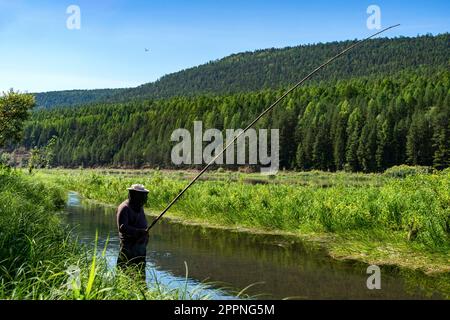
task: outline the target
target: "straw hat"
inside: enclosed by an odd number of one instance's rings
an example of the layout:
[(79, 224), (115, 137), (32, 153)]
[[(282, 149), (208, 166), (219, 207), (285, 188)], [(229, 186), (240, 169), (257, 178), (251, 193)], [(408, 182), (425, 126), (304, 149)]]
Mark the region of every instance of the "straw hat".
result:
[(127, 190), (132, 191), (143, 192), (147, 193), (150, 191), (148, 190), (143, 186), (145, 185), (139, 184), (133, 184), (131, 187), (127, 188)]

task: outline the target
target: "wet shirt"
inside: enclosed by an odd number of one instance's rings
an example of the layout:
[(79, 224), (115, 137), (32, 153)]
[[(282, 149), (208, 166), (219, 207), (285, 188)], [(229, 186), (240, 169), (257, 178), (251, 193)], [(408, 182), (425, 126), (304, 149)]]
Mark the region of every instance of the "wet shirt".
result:
[(132, 245), (140, 243), (145, 243), (148, 241), (148, 237), (146, 233), (142, 233), (140, 229), (147, 229), (147, 220), (146, 220), (143, 208), (138, 212), (132, 209), (129, 205), (129, 199), (120, 204), (117, 210), (117, 224), (119, 232), (119, 236), (120, 240), (123, 245)]

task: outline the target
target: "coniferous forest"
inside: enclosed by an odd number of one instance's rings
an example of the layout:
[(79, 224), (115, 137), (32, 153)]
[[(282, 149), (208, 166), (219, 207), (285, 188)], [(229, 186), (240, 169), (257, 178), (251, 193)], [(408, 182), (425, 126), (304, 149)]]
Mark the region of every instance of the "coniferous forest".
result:
[[(448, 167), (450, 163), (450, 72), (448, 68), (430, 69), (424, 67), (411, 71), (399, 72), (393, 75), (383, 75), (334, 81), (325, 81), (300, 88), (293, 93), (267, 117), (263, 118), (255, 128), (278, 128), (280, 132), (280, 168), (304, 170), (340, 170), (370, 172), (382, 171), (394, 165), (405, 164), (431, 166), (440, 169)], [(126, 103), (103, 103), (73, 108), (60, 108), (36, 111), (25, 129), (23, 144), (27, 149), (45, 146), (52, 137), (57, 137), (53, 166), (77, 167), (82, 166), (171, 167), (171, 148), (176, 144), (170, 141), (171, 132), (179, 127), (192, 130), (194, 121), (201, 120), (205, 129), (209, 128), (228, 129), (242, 128), (280, 95), (284, 89), (225, 95), (200, 95), (193, 97), (175, 97), (167, 99), (139, 100)]]

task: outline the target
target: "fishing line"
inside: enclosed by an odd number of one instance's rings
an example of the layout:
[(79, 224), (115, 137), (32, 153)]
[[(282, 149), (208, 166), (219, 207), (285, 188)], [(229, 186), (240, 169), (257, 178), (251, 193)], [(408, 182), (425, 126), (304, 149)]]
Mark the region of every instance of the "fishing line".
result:
[(243, 130), (237, 135), (234, 138), (231, 142), (227, 144), (225, 148), (212, 159), (186, 186), (167, 206), (153, 221), (150, 226), (146, 229), (147, 233), (159, 220), (176, 202), (203, 174), (230, 146), (234, 144), (236, 140), (256, 123), (260, 119), (266, 114), (270, 111), (278, 104), (289, 94), (309, 79), (315, 74), (323, 68), (354, 48), (362, 44), (372, 38), (388, 30), (399, 26), (401, 24), (397, 24), (386, 28), (364, 39), (358, 41), (352, 45), (348, 47), (309, 73), (309, 74), (288, 90), (281, 96), (271, 105), (266, 109), (256, 118)]

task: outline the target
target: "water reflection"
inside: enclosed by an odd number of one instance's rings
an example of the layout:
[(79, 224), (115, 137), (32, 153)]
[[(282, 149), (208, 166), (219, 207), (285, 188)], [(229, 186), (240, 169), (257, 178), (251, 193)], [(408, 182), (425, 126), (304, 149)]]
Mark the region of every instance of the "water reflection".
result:
[[(405, 278), (420, 283), (421, 274), (400, 272), (394, 268), (382, 267), (382, 290), (368, 290), (366, 286), (367, 274), (367, 265), (360, 263), (342, 262), (331, 259), (321, 250), (311, 245), (307, 245), (294, 238), (278, 236), (255, 235), (172, 223), (163, 220), (151, 230), (147, 259), (147, 270), (148, 280), (155, 273), (159, 281), (174, 288), (185, 284), (185, 261), (189, 269), (189, 279), (188, 286), (193, 290), (203, 281), (212, 282), (214, 288), (244, 288), (251, 284), (256, 284), (248, 289), (247, 293), (264, 299), (293, 297), (303, 299), (408, 299), (439, 298), (434, 292), (425, 293), (409, 282), (405, 284)], [(118, 252), (119, 242), (116, 232), (115, 217), (115, 209), (111, 207), (81, 203), (76, 194), (70, 193), (65, 218), (69, 224), (76, 227), (76, 232), (81, 241), (93, 244), (96, 228), (99, 233), (99, 243), (102, 247), (109, 235), (107, 255), (110, 266), (114, 267)], [(226, 299), (233, 298), (233, 291), (212, 289), (207, 292), (214, 298)]]

